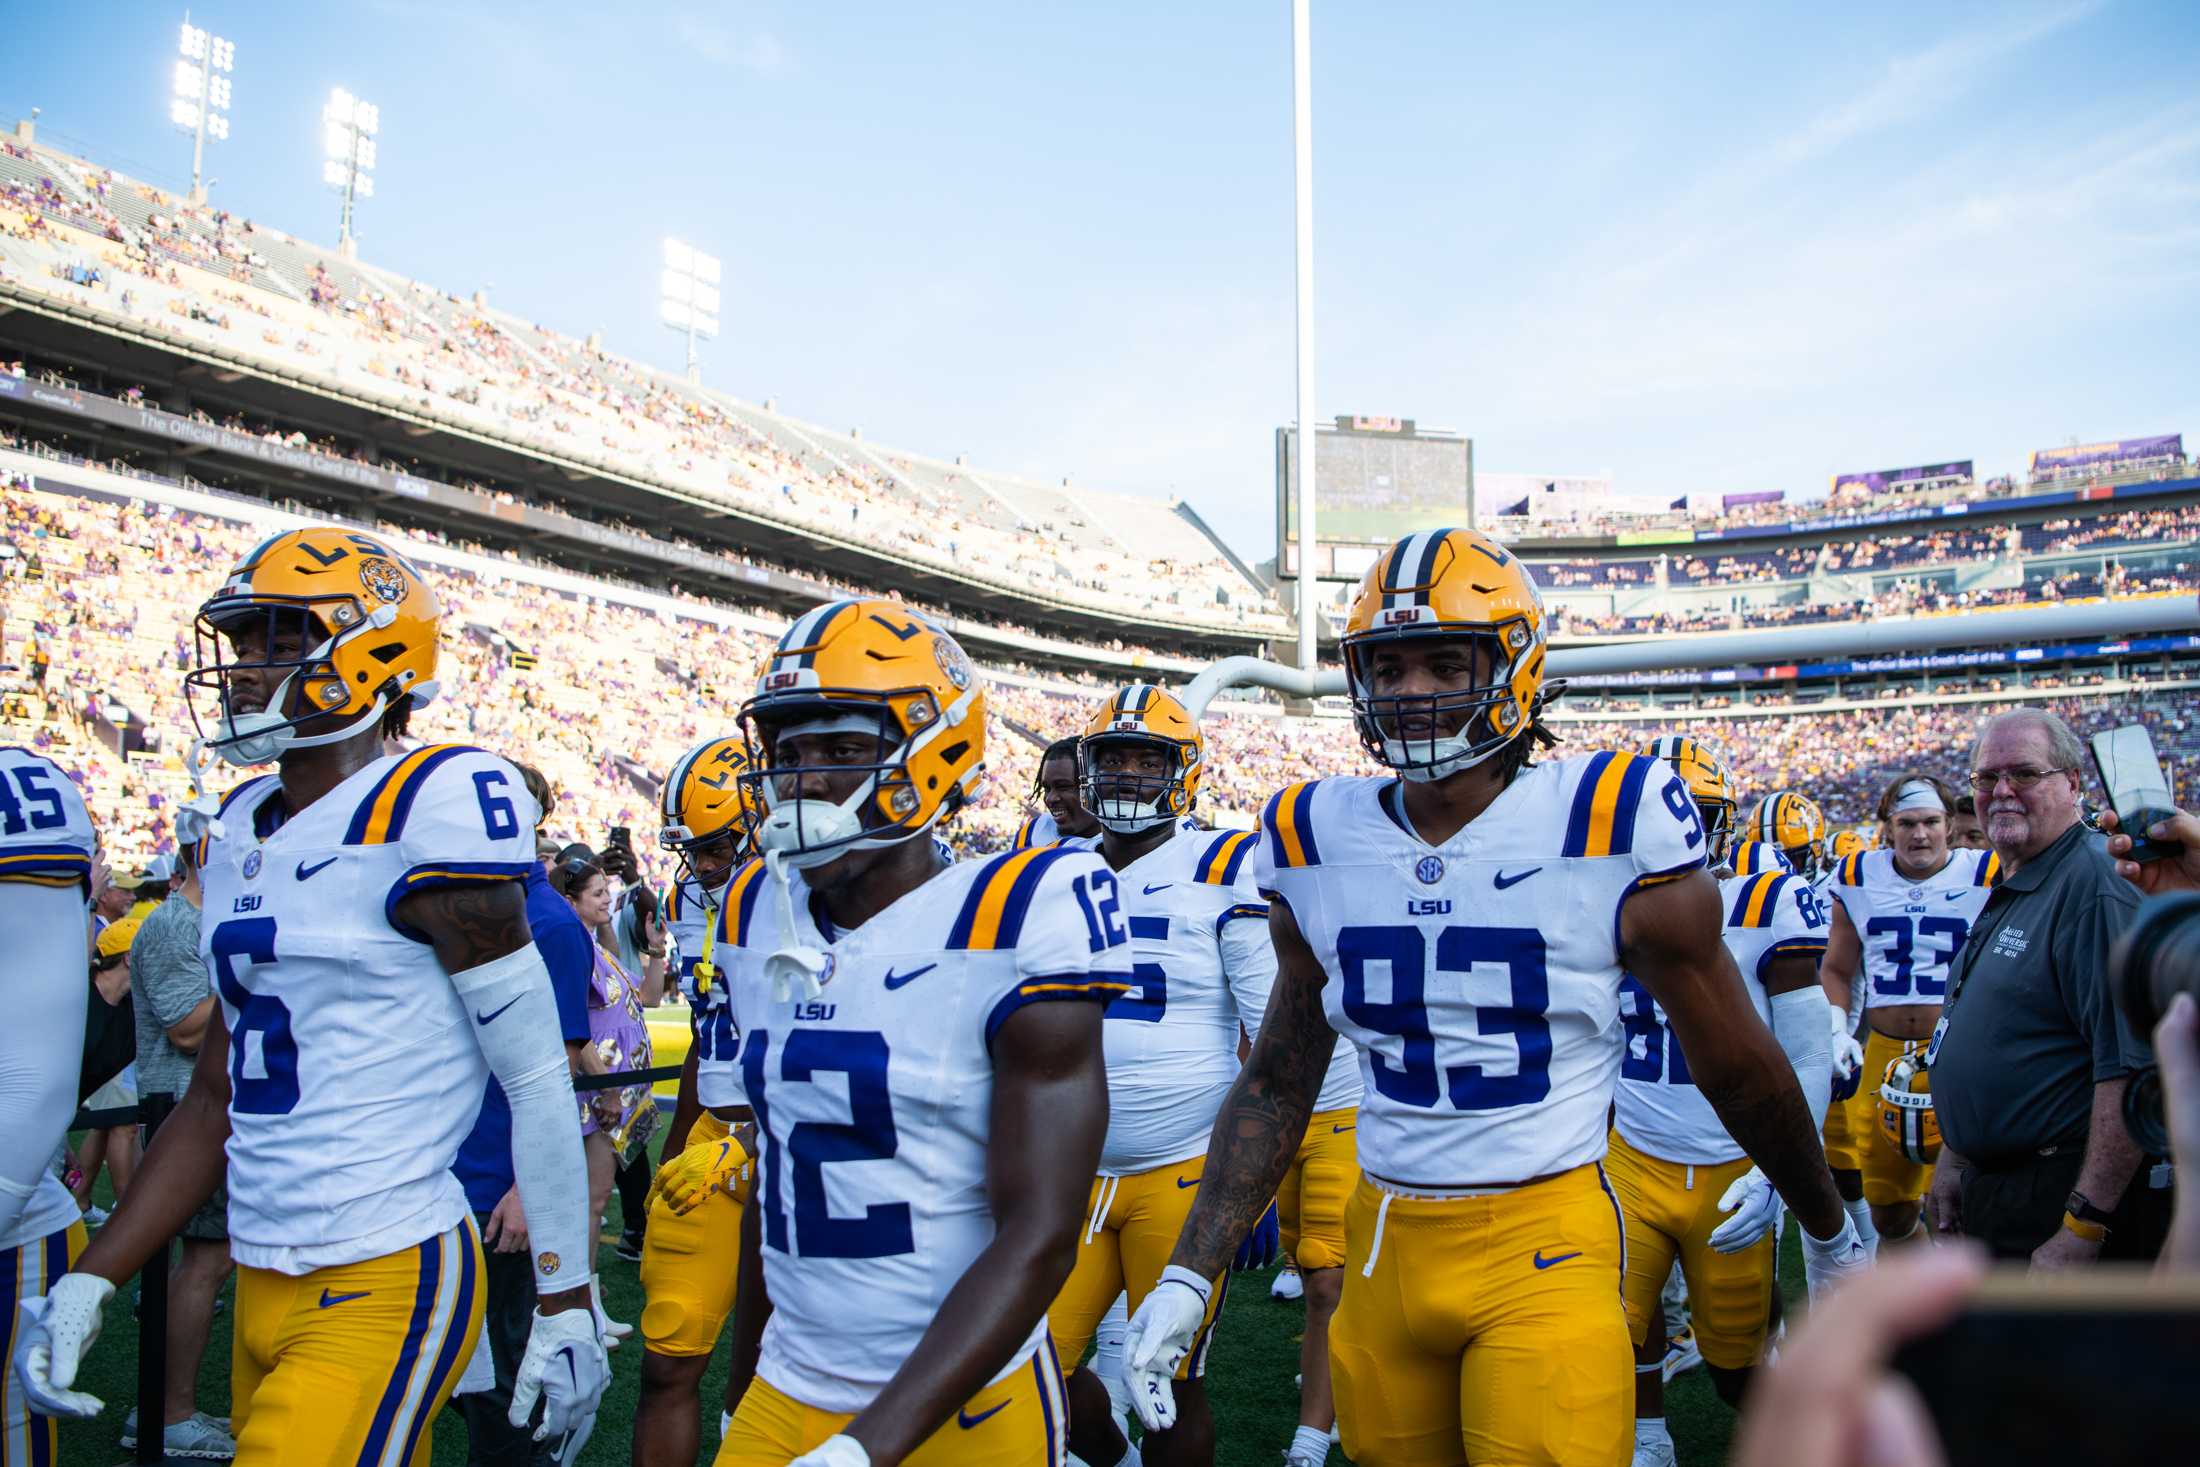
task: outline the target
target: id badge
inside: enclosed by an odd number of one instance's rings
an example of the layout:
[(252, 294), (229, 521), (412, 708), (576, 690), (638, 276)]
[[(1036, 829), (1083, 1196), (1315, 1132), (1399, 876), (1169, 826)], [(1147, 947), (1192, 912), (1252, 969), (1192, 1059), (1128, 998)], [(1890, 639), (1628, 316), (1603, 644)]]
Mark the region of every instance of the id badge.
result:
[(1937, 1052), (1949, 1023), (1949, 1015), (1944, 1011), (1936, 1023), (1926, 1047), (1922, 1061), (1922, 1066), (1929, 1070), (1937, 1057)]

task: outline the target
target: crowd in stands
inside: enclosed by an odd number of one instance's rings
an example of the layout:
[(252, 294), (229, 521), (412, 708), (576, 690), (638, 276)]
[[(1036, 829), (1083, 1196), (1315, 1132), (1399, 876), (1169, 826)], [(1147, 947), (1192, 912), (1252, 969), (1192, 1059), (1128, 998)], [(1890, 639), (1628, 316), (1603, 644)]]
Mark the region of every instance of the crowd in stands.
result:
[(1159, 503), (1103, 494), (1086, 498), (964, 468), (932, 465), (713, 397), (583, 344), (421, 285), (399, 285), (221, 211), (197, 207), (106, 171), (12, 143), (0, 159), (0, 210), (10, 225), (0, 247), (12, 283), (108, 311), (149, 335), (223, 349), (494, 438), (656, 481), (704, 497), (1009, 585), (1100, 607), (1228, 626), (1277, 620), (1273, 604), (1196, 531)]

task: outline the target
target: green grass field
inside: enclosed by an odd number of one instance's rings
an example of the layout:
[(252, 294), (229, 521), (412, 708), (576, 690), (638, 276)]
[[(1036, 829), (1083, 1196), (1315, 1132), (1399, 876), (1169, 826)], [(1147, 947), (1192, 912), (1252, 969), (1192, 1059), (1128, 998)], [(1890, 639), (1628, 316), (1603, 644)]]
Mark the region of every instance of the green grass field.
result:
[[(1231, 1291), (1210, 1364), (1209, 1380), (1218, 1420), (1218, 1467), (1275, 1467), (1296, 1423), (1296, 1375), (1303, 1306), (1276, 1302), (1267, 1295), (1271, 1273), (1245, 1275)], [(67, 1467), (104, 1467), (127, 1460), (119, 1444), (123, 1416), (134, 1400), (138, 1333), (126, 1288), (108, 1306), (104, 1332), (79, 1384), (108, 1403), (108, 1409), (92, 1422), (63, 1424), (61, 1461)], [(1668, 1417), (1683, 1465), (1705, 1467), (1724, 1461), (1732, 1419), (1699, 1369), (1680, 1378), (1667, 1392)], [(585, 1467), (621, 1467), (628, 1462), (629, 1425), (637, 1397), (641, 1348), (637, 1337), (611, 1356), (615, 1377), (602, 1406), (595, 1435), (580, 1458)], [(607, 1243), (597, 1257), (608, 1309), (615, 1319), (638, 1320), (643, 1306), (637, 1265), (623, 1261)], [(220, 1417), (227, 1413), (230, 1315), (226, 1308), (216, 1319), (201, 1379), (200, 1408)], [(465, 1428), (455, 1412), (446, 1411), (435, 1425), (433, 1462), (439, 1467), (462, 1467), (466, 1460)], [(723, 1342), (702, 1387), (710, 1418), (704, 1429), (704, 1463), (716, 1447), (715, 1415), (725, 1378), (726, 1350)], [(1780, 1270), (1794, 1315), (1803, 1275), (1796, 1235), (1791, 1227)], [(1332, 1451), (1331, 1463), (1347, 1462), (1341, 1451)]]

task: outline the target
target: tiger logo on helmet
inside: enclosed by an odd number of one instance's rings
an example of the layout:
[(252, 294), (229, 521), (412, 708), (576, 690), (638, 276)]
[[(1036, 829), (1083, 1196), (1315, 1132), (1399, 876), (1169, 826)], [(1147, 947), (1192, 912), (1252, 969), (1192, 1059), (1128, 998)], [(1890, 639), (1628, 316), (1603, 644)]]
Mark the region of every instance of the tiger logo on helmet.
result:
[(1870, 842), (1864, 834), (1854, 829), (1831, 831), (1822, 842), (1822, 857), (1824, 870), (1833, 870), (1850, 855), (1870, 850)]
[[(799, 870), (820, 865), (847, 851), (885, 847), (917, 837), (962, 807), (977, 791), (984, 767), (986, 710), (982, 682), (959, 643), (925, 617), (892, 600), (869, 598), (829, 602), (796, 619), (767, 658), (738, 716), (749, 765), (737, 778), (754, 806), (752, 838), (757, 849)], [(781, 755), (781, 739), (805, 734), (843, 734), (876, 741), (876, 754), (855, 761), (807, 764)], [(862, 776), (853, 791), (837, 802), (805, 793), (819, 779), (841, 780)]]
[(1927, 1167), (1935, 1162), (1941, 1149), (1941, 1133), (1930, 1090), (1929, 1073), (1920, 1054), (1905, 1051), (1889, 1063), (1879, 1090), (1879, 1123), (1882, 1133), (1911, 1163)]
[[(1134, 834), (1173, 823), (1191, 812), (1204, 774), (1204, 745), (1197, 725), (1180, 699), (1149, 683), (1133, 683), (1118, 690), (1107, 699), (1087, 723), (1078, 741), (1077, 758), (1080, 795), (1083, 805), (1104, 828), (1119, 834)], [(1140, 754), (1159, 755), (1149, 769), (1137, 766)]]
[(1784, 855), (1796, 873), (1813, 880), (1820, 874), (1821, 843), (1826, 833), (1826, 820), (1818, 805), (1806, 796), (1789, 789), (1769, 795), (1752, 810), (1746, 822), (1751, 838), (1769, 844)]
[(686, 751), (673, 766), (660, 792), (660, 845), (676, 857), (682, 877), (693, 880), (708, 898), (711, 889), (747, 852), (754, 809), (753, 793), (742, 778), (751, 765), (745, 742), (738, 734), (711, 738)]
[[(248, 553), (198, 609), (194, 624), (199, 656), (185, 679), (186, 700), (203, 745), (229, 764), (247, 766), (274, 762), (287, 750), (339, 742), (378, 724), (395, 706), (422, 706), (434, 698), (441, 606), (435, 593), (412, 562), (379, 537), (330, 526), (309, 526), (269, 535)], [(239, 674), (255, 674), (266, 701), (256, 708)], [(201, 716), (201, 701), (212, 699), (211, 716)], [(266, 691), (266, 679), (279, 671), (280, 681)]]
[(1709, 865), (1716, 869), (1725, 862), (1738, 808), (1734, 776), (1720, 753), (1709, 742), (1683, 735), (1665, 735), (1653, 741), (1646, 751), (1652, 757), (1666, 761), (1677, 770), (1702, 820), (1707, 844), (1706, 855)]
[[(1525, 564), (1489, 537), (1473, 530), (1438, 529), (1407, 536), (1384, 553), (1364, 576), (1348, 615), (1342, 648), (1355, 727), (1370, 756), (1408, 780), (1431, 781), (1476, 766), (1537, 727), (1537, 715), (1551, 692), (1544, 678), (1549, 621), (1537, 587)], [(1467, 686), (1430, 693), (1397, 691), (1407, 668), (1389, 653), (1448, 640), (1468, 643)]]

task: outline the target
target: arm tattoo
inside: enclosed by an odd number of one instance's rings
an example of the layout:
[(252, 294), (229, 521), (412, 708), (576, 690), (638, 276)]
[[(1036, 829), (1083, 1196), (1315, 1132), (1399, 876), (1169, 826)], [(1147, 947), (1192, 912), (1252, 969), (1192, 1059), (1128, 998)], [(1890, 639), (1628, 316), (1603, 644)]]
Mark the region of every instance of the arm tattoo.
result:
[(1199, 1193), (1170, 1261), (1210, 1278), (1228, 1266), (1239, 1245), (1273, 1201), (1276, 1189), (1296, 1156), (1314, 1102), (1338, 1041), (1321, 1005), (1321, 972), (1305, 973), (1286, 962), (1279, 971), (1270, 1007), (1248, 1062), (1223, 1102), (1212, 1134)]
[(1801, 1213), (1809, 1209), (1805, 1200), (1827, 1185), (1823, 1150), (1800, 1091), (1785, 1071), (1753, 1080), (1745, 1072), (1708, 1079), (1700, 1074), (1695, 1078), (1723, 1125), (1789, 1205)]
[(396, 914), (401, 920), (427, 934), (445, 971), (456, 974), (517, 951), (533, 940), (526, 916), (524, 890), (518, 881), (464, 882), (435, 888), (406, 897), (398, 905)]

